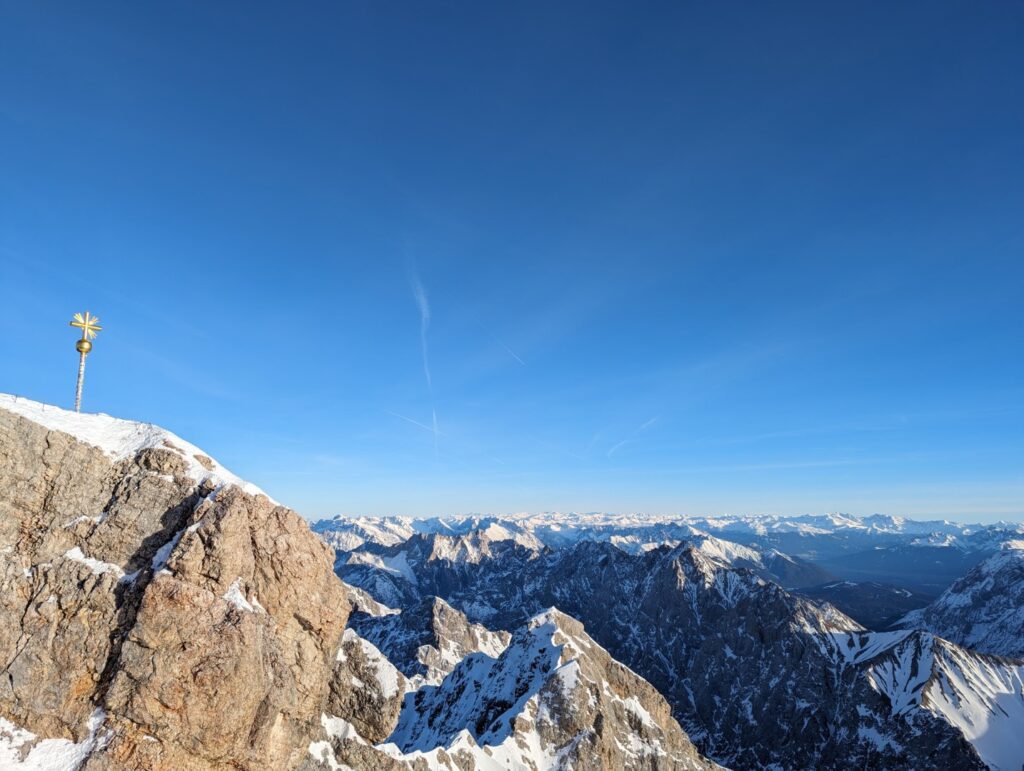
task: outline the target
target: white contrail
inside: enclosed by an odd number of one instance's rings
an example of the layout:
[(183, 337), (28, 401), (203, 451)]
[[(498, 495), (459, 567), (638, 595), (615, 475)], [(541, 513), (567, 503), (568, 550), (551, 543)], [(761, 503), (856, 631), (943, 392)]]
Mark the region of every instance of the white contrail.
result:
[(420, 331), (422, 364), (431, 403), (432, 419), (432, 427), (422, 426), (432, 432), (434, 437), (434, 445), (435, 463), (439, 457), (438, 448), (438, 438), (440, 434), (432, 386), (432, 379), (430, 367), (427, 336), (431, 315), (430, 306), (426, 292), (418, 276), (415, 265), (410, 269), (410, 281), (413, 293), (420, 315)]
[(428, 387), (432, 389), (432, 381), (429, 363), (429, 357), (427, 337), (431, 314), (427, 295), (414, 269), (411, 274), (411, 281), (414, 297), (420, 312), (420, 326), (421, 350), (424, 372)]
[(607, 452), (606, 456), (610, 457), (619, 449), (624, 445), (630, 441), (629, 439), (623, 439), (611, 447)]
[(414, 419), (393, 411), (385, 409), (384, 412), (407, 422), (434, 434), (436, 435), (440, 433), (437, 427), (436, 414), (434, 416), (434, 423), (433, 427), (425, 424)]
[(606, 457), (610, 457), (624, 445), (631, 442), (634, 437), (646, 430), (656, 423), (659, 419), (661, 415), (656, 415), (638, 426), (629, 436), (621, 440), (611, 447), (606, 453)]
[(493, 338), (505, 349), (508, 354), (518, 362), (521, 366), (526, 366), (526, 362), (519, 356), (506, 344), (501, 340), (496, 337)]
[(650, 427), (657, 422), (661, 415), (655, 416), (646, 421), (642, 424), (634, 431), (634, 435), (639, 433), (645, 430)]

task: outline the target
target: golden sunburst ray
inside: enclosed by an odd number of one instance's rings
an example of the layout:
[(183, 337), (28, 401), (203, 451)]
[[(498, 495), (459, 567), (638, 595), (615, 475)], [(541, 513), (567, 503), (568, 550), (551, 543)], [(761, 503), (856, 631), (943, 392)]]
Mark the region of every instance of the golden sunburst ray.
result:
[(69, 322), (70, 325), (82, 329), (82, 339), (94, 339), (96, 334), (103, 329), (99, 324), (99, 319), (86, 311), (84, 314), (80, 313), (75, 313), (71, 322)]

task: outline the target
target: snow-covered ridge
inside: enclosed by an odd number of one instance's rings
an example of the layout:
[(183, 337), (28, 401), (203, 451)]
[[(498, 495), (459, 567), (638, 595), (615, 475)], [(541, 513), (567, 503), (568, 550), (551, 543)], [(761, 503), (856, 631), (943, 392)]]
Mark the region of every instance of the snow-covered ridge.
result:
[[(711, 768), (697, 757), (682, 734), (673, 739), (663, 716), (661, 725), (648, 709), (661, 700), (651, 686), (620, 664), (586, 634), (580, 623), (552, 607), (534, 616), (513, 633), (511, 641), (495, 658), (479, 652), (467, 656), (437, 688), (426, 688), (406, 703), (395, 731), (381, 749), (393, 757), (428, 757), (443, 749), (450, 753), (460, 748), (468, 750), (475, 768), (524, 768), (547, 769), (582, 767), (572, 754), (581, 740), (593, 740), (592, 720), (613, 736), (621, 764), (631, 767), (649, 767), (656, 758), (675, 768)], [(561, 736), (562, 713), (574, 714), (572, 734)], [(632, 694), (625, 698), (614, 690), (633, 678)]]
[(838, 634), (832, 635), (841, 666), (861, 666), (872, 688), (888, 697), (893, 719), (903, 719), (913, 724), (916, 711), (924, 710), (946, 721), (961, 732), (990, 767), (1002, 771), (1017, 771), (1024, 756), (1024, 665), (975, 653), (924, 632), (898, 631), (894, 632)]
[(197, 482), (209, 481), (217, 486), (236, 485), (251, 494), (266, 494), (256, 486), (236, 476), (195, 446), (169, 431), (155, 425), (116, 418), (100, 413), (78, 413), (9, 394), (0, 394), (0, 408), (30, 420), (48, 429), (69, 434), (81, 442), (98, 448), (114, 461), (131, 458), (144, 449), (158, 448), (172, 451), (180, 455), (188, 465), (187, 474)]
[(1024, 550), (1018, 542), (1012, 542), (979, 564), (951, 586), (931, 604), (904, 617), (898, 624), (905, 628), (923, 628), (961, 645), (987, 653), (1024, 659)]

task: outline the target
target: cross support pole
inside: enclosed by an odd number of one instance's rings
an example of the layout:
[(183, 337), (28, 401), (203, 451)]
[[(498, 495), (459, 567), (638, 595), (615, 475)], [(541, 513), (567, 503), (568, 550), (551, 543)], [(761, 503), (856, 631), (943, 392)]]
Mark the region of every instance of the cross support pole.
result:
[(75, 411), (80, 413), (80, 411), (85, 369), (86, 353), (81, 351), (78, 372), (75, 399)]

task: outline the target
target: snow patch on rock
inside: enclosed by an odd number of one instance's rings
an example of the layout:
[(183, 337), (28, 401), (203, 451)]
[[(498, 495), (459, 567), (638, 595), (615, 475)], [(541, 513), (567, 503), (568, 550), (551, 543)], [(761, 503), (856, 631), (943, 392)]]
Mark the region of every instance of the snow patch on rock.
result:
[(111, 736), (109, 732), (99, 733), (106, 716), (102, 709), (96, 709), (88, 720), (89, 735), (81, 742), (76, 743), (64, 738), (40, 739), (31, 732), (16, 726), (4, 718), (0, 718), (0, 768), (21, 771), (66, 771), (79, 768), (92, 751), (104, 747)]
[(209, 481), (216, 485), (237, 485), (250, 494), (266, 494), (256, 486), (239, 478), (207, 455), (202, 450), (167, 430), (154, 425), (115, 418), (105, 414), (78, 413), (10, 394), (0, 394), (0, 407), (52, 430), (69, 434), (84, 443), (98, 448), (115, 461), (133, 457), (143, 449), (158, 448), (173, 451), (186, 460), (189, 476), (197, 482)]
[(63, 556), (66, 559), (80, 563), (89, 567), (94, 575), (101, 575), (107, 573), (115, 576), (119, 579), (123, 579), (125, 575), (121, 567), (114, 564), (86, 557), (79, 547), (74, 547), (66, 552)]

